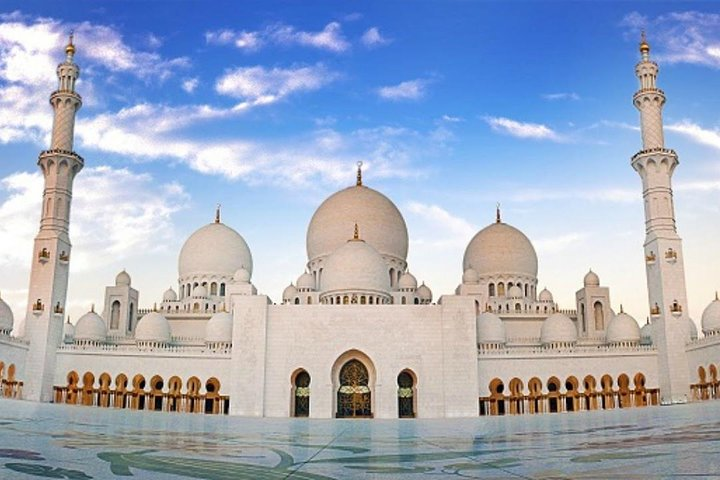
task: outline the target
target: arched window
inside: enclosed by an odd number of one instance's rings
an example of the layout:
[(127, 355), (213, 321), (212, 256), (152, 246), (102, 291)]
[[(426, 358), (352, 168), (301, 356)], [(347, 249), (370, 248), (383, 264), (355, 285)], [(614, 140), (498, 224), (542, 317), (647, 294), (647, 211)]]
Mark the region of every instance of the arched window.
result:
[(217, 295), (218, 288), (218, 284), (216, 282), (212, 282), (210, 286), (210, 294), (214, 296)]
[(301, 304), (300, 303), (300, 301), (299, 297), (296, 297), (294, 300), (294, 304), (297, 305)]
[(594, 311), (595, 329), (598, 330), (604, 330), (604, 315), (602, 303), (598, 301), (593, 306)]
[(528, 284), (525, 284), (524, 289), (525, 298), (526, 297), (528, 297), (529, 287), (528, 289)]
[(416, 297), (414, 300), (414, 304), (417, 305), (420, 303), (419, 298)]
[(353, 359), (345, 363), (342, 368), (339, 375), (339, 381), (340, 385), (337, 394), (337, 410), (336, 415), (338, 418), (357, 417), (372, 417), (371, 404), (371, 392), (369, 386), (369, 376), (368, 371), (364, 364), (357, 359)]
[(345, 305), (349, 304), (349, 296), (345, 295), (344, 297), (343, 295), (343, 304)]
[(310, 409), (310, 390), (309, 386), (311, 380), (310, 376), (306, 371), (302, 370), (295, 376), (294, 385), (294, 417), (308, 417)]
[(307, 298), (307, 304), (312, 304), (312, 298), (313, 297), (309, 296)]
[(488, 286), (488, 293), (489, 297), (494, 297), (495, 295), (495, 287), (494, 283), (490, 283)]
[(220, 286), (220, 296), (225, 296), (226, 294), (226, 288), (225, 283), (221, 283)]
[(504, 296), (505, 294), (505, 286), (503, 282), (499, 282), (497, 285), (497, 292), (498, 296)]
[(521, 313), (522, 311), (522, 307), (520, 303), (516, 303), (515, 306), (515, 312), (517, 313)]
[(110, 329), (118, 329), (119, 327), (120, 307), (120, 303), (117, 299), (111, 304), (110, 321)]
[(367, 297), (363, 295), (360, 298), (360, 304), (364, 304), (363, 305), (367, 303)]
[(373, 304), (374, 302), (374, 297), (370, 296), (372, 297), (369, 297), (369, 304)]
[(401, 304), (405, 305), (407, 302), (406, 297), (404, 296), (402, 297), (401, 298)]
[(398, 414), (399, 418), (414, 418), (416, 414), (415, 415), (414, 383), (414, 377), (407, 371), (403, 371), (397, 376), (398, 390)]
[(129, 306), (128, 315), (128, 331), (130, 332), (132, 331), (134, 327), (133, 322), (135, 315), (135, 311), (134, 304), (131, 302)]

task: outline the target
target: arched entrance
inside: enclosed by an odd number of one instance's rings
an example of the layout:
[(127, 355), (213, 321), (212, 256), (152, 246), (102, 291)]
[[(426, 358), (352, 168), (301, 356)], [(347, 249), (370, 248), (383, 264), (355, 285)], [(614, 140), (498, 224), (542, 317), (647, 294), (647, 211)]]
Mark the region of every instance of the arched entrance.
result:
[(363, 363), (356, 359), (348, 360), (342, 367), (339, 376), (339, 387), (337, 393), (337, 407), (336, 418), (365, 418), (372, 417), (371, 400), (370, 379), (367, 367)]
[(398, 414), (399, 418), (413, 418), (416, 416), (414, 402), (414, 384), (415, 382), (412, 374), (408, 371), (404, 370), (397, 376), (398, 390)]
[(300, 370), (295, 376), (293, 383), (293, 416), (298, 417), (308, 417), (310, 412), (310, 384), (311, 378), (308, 372), (304, 370)]

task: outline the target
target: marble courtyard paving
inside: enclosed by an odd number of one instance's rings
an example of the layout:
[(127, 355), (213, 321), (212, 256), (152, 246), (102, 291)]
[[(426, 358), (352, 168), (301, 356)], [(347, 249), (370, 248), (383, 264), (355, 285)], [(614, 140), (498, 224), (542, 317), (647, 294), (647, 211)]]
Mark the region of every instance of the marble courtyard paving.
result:
[(524, 479), (577, 479), (720, 478), (720, 402), (706, 402), (683, 406), (510, 417), (491, 417), (455, 420), (279, 420), (128, 411), (0, 400), (0, 479), (60, 478), (79, 479), (135, 478), (140, 479), (350, 479), (437, 479), (441, 478)]

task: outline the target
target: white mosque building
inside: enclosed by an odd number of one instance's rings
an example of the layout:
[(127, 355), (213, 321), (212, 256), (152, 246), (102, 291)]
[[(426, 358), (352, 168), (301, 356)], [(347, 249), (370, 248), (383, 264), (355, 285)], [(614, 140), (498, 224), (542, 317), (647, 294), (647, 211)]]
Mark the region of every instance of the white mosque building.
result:
[(560, 310), (547, 289), (538, 292), (538, 259), (531, 241), (518, 229), (503, 222), (498, 209), (496, 221), (478, 232), (466, 247), (458, 289), (437, 298), (407, 270), (408, 232), (402, 214), (388, 197), (364, 184), (359, 166), (356, 184), (329, 196), (314, 213), (307, 230), (307, 270), (285, 289), (280, 302), (258, 292), (251, 282), (254, 268), (251, 249), (240, 234), (217, 218), (188, 237), (178, 257), (178, 289), (169, 289), (152, 309), (140, 309), (140, 295), (124, 270), (106, 290), (104, 308), (88, 312), (73, 325), (64, 321), (71, 247), (68, 233), (73, 181), (85, 162), (73, 149), (75, 115), (82, 102), (74, 87), (79, 74), (71, 37), (65, 61), (58, 66), (59, 87), (50, 97), (55, 116), (50, 149), (40, 153), (38, 164), (45, 178), (40, 227), (34, 248), (24, 336), (12, 336), (14, 313), (0, 300), (0, 395), (30, 400), (102, 407), (267, 417), (466, 417), (636, 407), (719, 398), (717, 366), (720, 361), (720, 302), (717, 298), (703, 311), (701, 339), (688, 315), (682, 245), (675, 226), (671, 178), (678, 161), (677, 154), (664, 146), (662, 116), (665, 93), (655, 86), (659, 66), (648, 57), (650, 49), (644, 38), (640, 45), (641, 59), (634, 70), (641, 84), (632, 101), (640, 112), (643, 147), (630, 161), (642, 180), (647, 233), (643, 254), (647, 268), (649, 323), (642, 327), (628, 313), (612, 311), (609, 290), (591, 270), (576, 294), (575, 309)]

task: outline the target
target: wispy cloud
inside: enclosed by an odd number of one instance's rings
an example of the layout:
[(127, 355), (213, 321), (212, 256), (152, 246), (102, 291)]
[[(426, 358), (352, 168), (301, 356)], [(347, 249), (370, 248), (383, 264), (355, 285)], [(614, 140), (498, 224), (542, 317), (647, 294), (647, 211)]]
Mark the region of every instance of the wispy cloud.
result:
[(377, 27), (372, 27), (364, 32), (361, 38), (361, 42), (367, 47), (371, 48), (389, 44), (392, 40), (382, 35)]
[(205, 37), (207, 43), (215, 45), (233, 45), (240, 49), (250, 51), (257, 50), (268, 44), (287, 46), (297, 45), (338, 52), (344, 52), (350, 48), (350, 44), (343, 35), (341, 24), (337, 22), (330, 22), (322, 30), (317, 32), (299, 30), (292, 26), (280, 23), (269, 26), (262, 30), (254, 31), (224, 29), (206, 32)]
[(434, 232), (433, 238), (419, 238), (414, 240), (415, 243), (437, 247), (464, 247), (478, 230), (476, 226), (464, 219), (451, 213), (438, 205), (412, 201), (407, 204), (407, 211), (412, 214), (422, 219), (429, 227), (428, 231)]
[(533, 243), (539, 254), (550, 254), (563, 252), (569, 247), (579, 243), (586, 239), (589, 235), (585, 233), (575, 232), (571, 232), (553, 237), (542, 238), (534, 240)]
[(546, 100), (551, 101), (567, 100), (576, 101), (580, 100), (582, 98), (577, 93), (571, 92), (564, 92), (560, 93), (556, 93), (542, 94), (541, 97)]
[(416, 100), (422, 99), (426, 94), (428, 81), (424, 79), (417, 79), (413, 80), (405, 81), (396, 85), (388, 86), (384, 86), (377, 89), (377, 94), (384, 99), (393, 101)]
[(665, 125), (665, 129), (683, 135), (697, 143), (715, 148), (720, 150), (720, 130), (716, 129), (707, 129), (689, 120), (683, 120), (683, 121)]
[(181, 86), (184, 91), (188, 93), (193, 93), (199, 84), (199, 79), (197, 78), (189, 78), (183, 80)]
[(640, 30), (647, 30), (652, 55), (657, 59), (666, 63), (687, 63), (720, 68), (720, 14), (693, 11), (667, 13), (654, 17), (643, 15), (638, 12), (631, 12), (623, 18), (620, 25), (627, 29), (627, 34), (630, 38), (639, 39)]
[(483, 118), (494, 131), (507, 134), (518, 138), (547, 140), (558, 141), (562, 141), (562, 137), (556, 132), (549, 127), (543, 124), (516, 121), (505, 117), (488, 117)]

